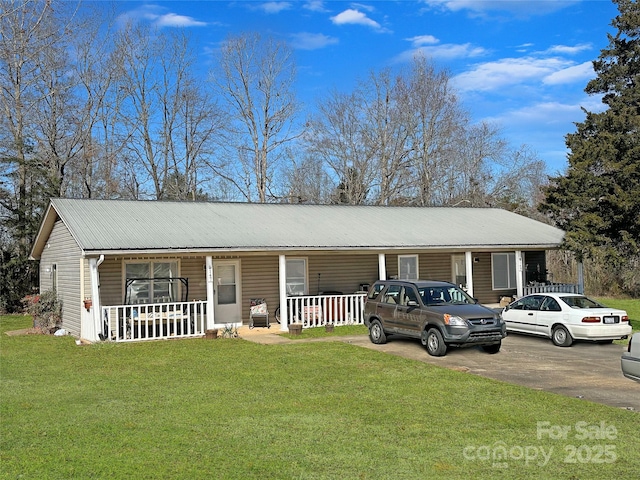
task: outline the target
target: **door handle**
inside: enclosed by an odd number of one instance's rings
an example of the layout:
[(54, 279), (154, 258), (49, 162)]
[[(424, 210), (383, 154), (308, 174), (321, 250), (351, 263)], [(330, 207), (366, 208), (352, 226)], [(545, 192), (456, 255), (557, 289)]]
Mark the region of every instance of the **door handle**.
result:
[(529, 316), (533, 316), (533, 313), (528, 313)]

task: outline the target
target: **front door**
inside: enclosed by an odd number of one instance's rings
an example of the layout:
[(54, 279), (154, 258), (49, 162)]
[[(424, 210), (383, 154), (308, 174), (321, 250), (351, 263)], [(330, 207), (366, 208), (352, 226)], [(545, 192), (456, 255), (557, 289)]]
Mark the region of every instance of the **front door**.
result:
[(234, 324), (241, 324), (242, 320), (240, 273), (240, 260), (213, 260), (214, 290), (214, 313), (215, 323), (219, 325)]

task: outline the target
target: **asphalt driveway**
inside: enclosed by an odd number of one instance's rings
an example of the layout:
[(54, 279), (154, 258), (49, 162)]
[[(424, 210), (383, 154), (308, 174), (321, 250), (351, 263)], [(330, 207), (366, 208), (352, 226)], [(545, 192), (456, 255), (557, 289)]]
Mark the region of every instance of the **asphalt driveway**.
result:
[[(493, 355), (487, 354), (477, 347), (469, 348), (450, 348), (445, 357), (431, 357), (418, 340), (389, 336), (386, 345), (373, 345), (367, 335), (358, 335), (312, 339), (304, 341), (342, 341), (355, 345), (415, 360), (528, 387), (635, 411), (640, 413), (640, 383), (625, 378), (621, 373), (620, 358), (626, 346), (614, 344), (604, 345), (592, 343), (577, 342), (569, 348), (556, 347), (550, 340), (510, 333), (503, 341), (501, 351)], [(291, 340), (264, 329), (247, 330), (240, 335), (245, 339), (265, 344), (299, 342), (304, 340)]]

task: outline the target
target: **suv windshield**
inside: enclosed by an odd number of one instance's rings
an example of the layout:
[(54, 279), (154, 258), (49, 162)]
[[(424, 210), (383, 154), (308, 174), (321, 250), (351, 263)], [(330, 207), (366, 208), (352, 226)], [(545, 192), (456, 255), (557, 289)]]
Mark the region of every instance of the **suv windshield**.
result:
[(454, 286), (440, 286), (436, 287), (429, 287), (419, 288), (419, 294), (425, 306), (460, 304), (476, 304), (475, 300), (462, 290)]

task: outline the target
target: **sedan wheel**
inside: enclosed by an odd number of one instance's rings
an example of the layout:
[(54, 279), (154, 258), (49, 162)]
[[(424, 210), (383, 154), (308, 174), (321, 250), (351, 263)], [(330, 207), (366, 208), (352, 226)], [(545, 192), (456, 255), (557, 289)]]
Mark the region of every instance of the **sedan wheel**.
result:
[(386, 336), (379, 320), (373, 320), (370, 325), (369, 330), (369, 336), (372, 343), (377, 344), (382, 344), (386, 343)]
[(428, 353), (432, 356), (444, 356), (446, 353), (447, 347), (440, 332), (437, 328), (432, 328), (427, 332), (426, 339), (426, 348)]
[(563, 325), (558, 325), (553, 329), (552, 334), (552, 339), (553, 343), (557, 346), (564, 347), (569, 347), (573, 342), (573, 340), (567, 329)]

